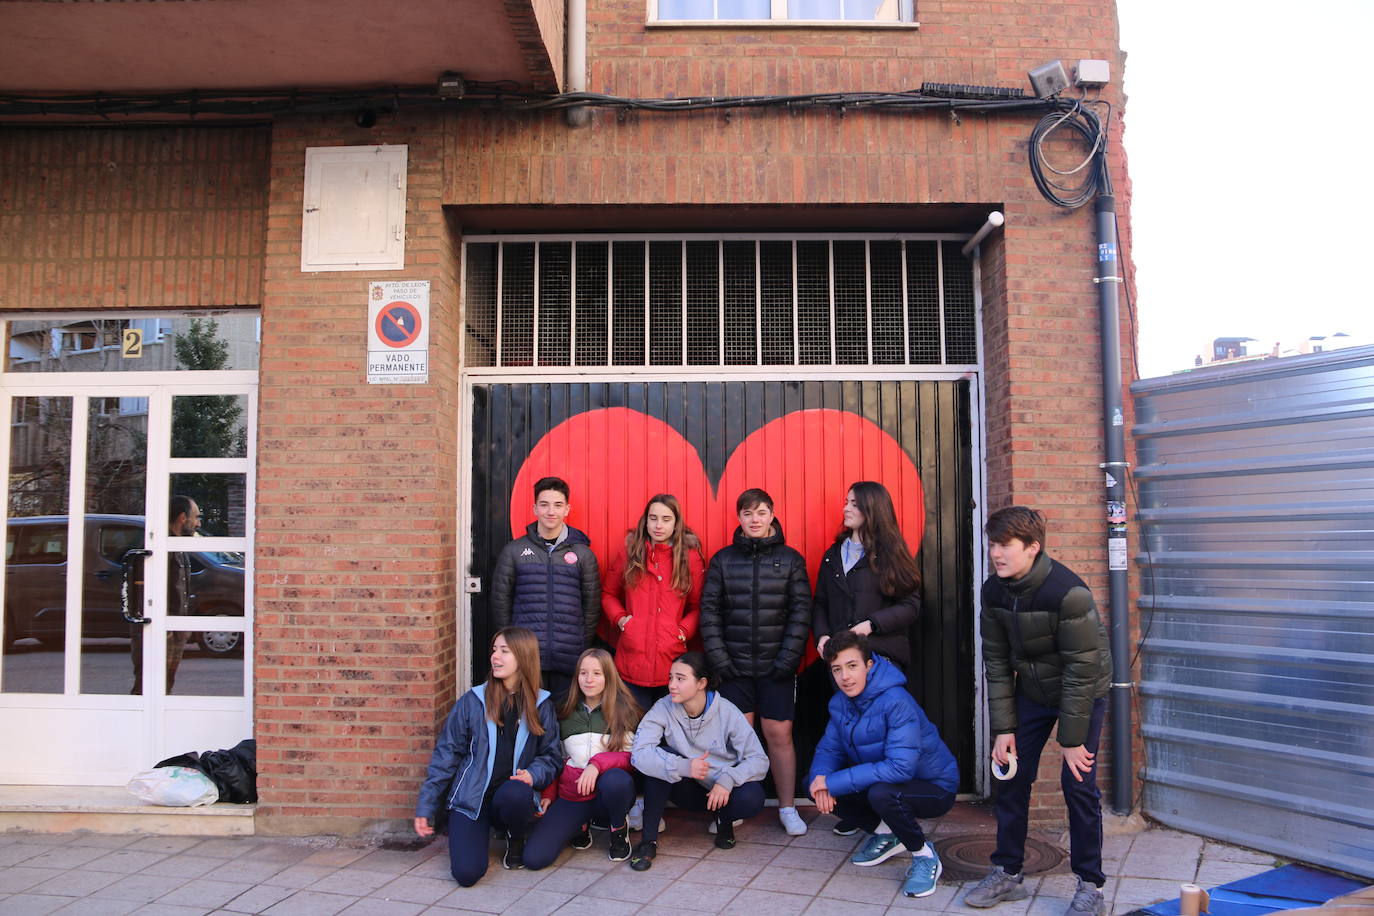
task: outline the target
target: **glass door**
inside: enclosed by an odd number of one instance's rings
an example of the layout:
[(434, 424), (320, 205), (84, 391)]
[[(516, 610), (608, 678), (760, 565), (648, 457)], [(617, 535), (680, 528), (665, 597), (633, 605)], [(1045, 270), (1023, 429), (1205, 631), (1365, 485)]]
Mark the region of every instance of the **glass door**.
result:
[(0, 783), (120, 785), (136, 772), (177, 753), (228, 747), (251, 735), (252, 541), (256, 393), (255, 372), (101, 374), (81, 373), (4, 375), (0, 413), (11, 421), (0, 440), (0, 462), (5, 468), (3, 510), (6, 526), (6, 562), (1, 576), (5, 612), (0, 624), (0, 711), (9, 750), (0, 757)]

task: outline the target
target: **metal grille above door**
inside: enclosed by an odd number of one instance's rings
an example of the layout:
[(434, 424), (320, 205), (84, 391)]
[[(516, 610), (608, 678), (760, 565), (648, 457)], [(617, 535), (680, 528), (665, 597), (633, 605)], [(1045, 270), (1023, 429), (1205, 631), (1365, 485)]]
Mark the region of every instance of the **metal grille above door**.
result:
[(938, 238), (669, 238), (542, 240), (469, 240), (465, 246), (466, 367), (882, 365), (974, 365), (979, 361), (972, 263), (960, 255), (958, 243)]

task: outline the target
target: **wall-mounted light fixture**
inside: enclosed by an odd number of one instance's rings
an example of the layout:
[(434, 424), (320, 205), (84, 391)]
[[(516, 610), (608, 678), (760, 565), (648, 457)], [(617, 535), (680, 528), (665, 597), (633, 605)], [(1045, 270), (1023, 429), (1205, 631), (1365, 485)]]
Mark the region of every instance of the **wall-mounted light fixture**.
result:
[(1049, 98), (1062, 91), (1070, 85), (1067, 74), (1061, 61), (1055, 60), (1042, 65), (1029, 71), (1028, 76), (1034, 92), (1038, 98)]

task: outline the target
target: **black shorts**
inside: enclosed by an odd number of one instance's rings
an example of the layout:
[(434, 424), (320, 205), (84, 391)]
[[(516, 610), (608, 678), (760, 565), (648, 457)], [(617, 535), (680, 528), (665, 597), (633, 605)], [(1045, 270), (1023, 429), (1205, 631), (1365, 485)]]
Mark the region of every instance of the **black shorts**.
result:
[(728, 699), (744, 713), (757, 713), (761, 718), (780, 721), (790, 721), (794, 718), (796, 701), (796, 676), (789, 676), (780, 679), (755, 677), (740, 677), (721, 684), (718, 693)]

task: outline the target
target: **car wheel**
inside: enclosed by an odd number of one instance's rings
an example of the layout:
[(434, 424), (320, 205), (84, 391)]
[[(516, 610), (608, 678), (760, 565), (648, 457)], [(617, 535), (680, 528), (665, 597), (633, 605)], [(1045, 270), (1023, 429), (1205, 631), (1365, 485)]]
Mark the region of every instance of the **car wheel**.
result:
[(243, 655), (244, 633), (237, 631), (203, 631), (195, 634), (195, 640), (202, 652), (209, 655), (223, 657), (238, 657)]

